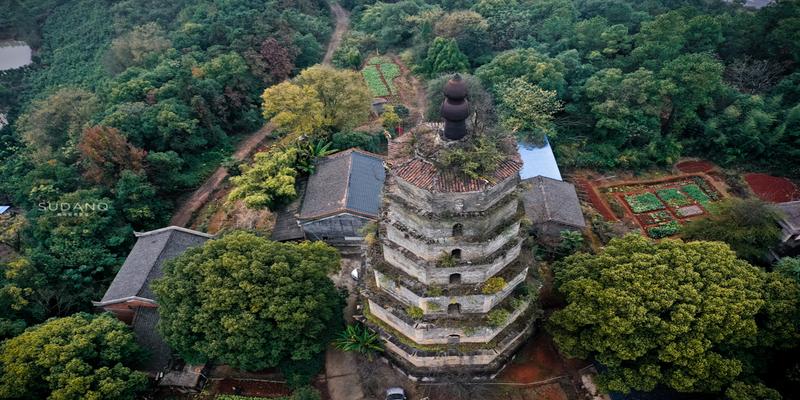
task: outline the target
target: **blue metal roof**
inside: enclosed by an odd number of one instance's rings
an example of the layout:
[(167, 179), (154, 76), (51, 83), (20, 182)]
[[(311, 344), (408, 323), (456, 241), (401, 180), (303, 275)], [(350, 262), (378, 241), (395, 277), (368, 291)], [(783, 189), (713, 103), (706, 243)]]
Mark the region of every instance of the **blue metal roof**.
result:
[(539, 147), (525, 143), (519, 142), (518, 149), (523, 165), (520, 174), (521, 180), (538, 176), (542, 176), (561, 181), (563, 180), (553, 152), (548, 139), (545, 136), (545, 142), (543, 146)]
[(381, 202), (381, 194), (383, 189), (385, 178), (385, 170), (383, 164), (383, 160), (358, 152), (353, 152), (351, 156), (352, 157), (346, 204), (346, 208), (356, 211), (374, 215), (379, 213)]

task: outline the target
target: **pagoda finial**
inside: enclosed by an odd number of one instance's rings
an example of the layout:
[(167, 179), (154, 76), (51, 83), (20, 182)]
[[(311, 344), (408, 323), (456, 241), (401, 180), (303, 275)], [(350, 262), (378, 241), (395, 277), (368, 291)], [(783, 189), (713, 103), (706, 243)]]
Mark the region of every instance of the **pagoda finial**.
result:
[(466, 126), (466, 120), (469, 115), (469, 103), (467, 99), (468, 93), (466, 84), (460, 75), (456, 73), (445, 85), (443, 90), (445, 98), (440, 109), (440, 114), (444, 121), (444, 136), (450, 140), (459, 140), (466, 136), (467, 131)]

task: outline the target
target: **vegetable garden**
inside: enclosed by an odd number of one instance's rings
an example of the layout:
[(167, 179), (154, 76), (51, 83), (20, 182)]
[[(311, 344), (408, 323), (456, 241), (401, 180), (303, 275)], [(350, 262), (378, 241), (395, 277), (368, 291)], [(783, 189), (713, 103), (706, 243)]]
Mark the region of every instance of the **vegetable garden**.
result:
[(400, 76), (401, 72), (399, 66), (386, 56), (373, 56), (367, 62), (361, 72), (368, 87), (375, 97), (385, 97), (399, 94), (394, 82), (394, 79)]
[(681, 224), (689, 219), (706, 213), (706, 208), (712, 203), (720, 199), (721, 195), (708, 181), (704, 176), (694, 175), (662, 180), (637, 182), (624, 184), (612, 185), (600, 188), (606, 200), (617, 214), (624, 214), (616, 216), (623, 218), (627, 215), (632, 216), (634, 220), (648, 236), (658, 239), (675, 235), (679, 232)]

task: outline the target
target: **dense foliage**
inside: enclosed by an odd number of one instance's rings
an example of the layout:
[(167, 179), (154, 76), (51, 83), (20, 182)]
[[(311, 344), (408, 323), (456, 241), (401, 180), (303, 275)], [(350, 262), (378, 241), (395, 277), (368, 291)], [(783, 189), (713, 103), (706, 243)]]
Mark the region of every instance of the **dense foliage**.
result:
[[(763, 358), (765, 348), (790, 347), (797, 344), (799, 289), (796, 281), (771, 273), (765, 273), (741, 260), (722, 242), (684, 242), (668, 239), (657, 243), (636, 234), (613, 240), (597, 255), (579, 253), (563, 260), (556, 270), (556, 283), (559, 291), (565, 295), (569, 305), (551, 316), (550, 326), (560, 350), (570, 356), (593, 357), (605, 367), (600, 380), (605, 388), (616, 391), (651, 390), (660, 385), (684, 392), (719, 392), (754, 372), (745, 355), (749, 350)], [(733, 386), (731, 390), (739, 390), (741, 386)]]
[(440, 1), (404, 0), (392, 3), (357, 0), (345, 3), (352, 7), (355, 31), (350, 33), (340, 55), (356, 59), (370, 51), (411, 48), (408, 54), (420, 71), (429, 74), (463, 70), (465, 62), (496, 96), (501, 86), (519, 78), (546, 91), (554, 90), (565, 107), (556, 116), (553, 142), (562, 164), (576, 167), (641, 169), (673, 163), (682, 155), (702, 156), (727, 166), (744, 164), (798, 176), (800, 172), (792, 161), (800, 155), (800, 84), (800, 45), (800, 3), (792, 0), (779, 0), (759, 10), (745, 8), (735, 2), (690, 0), (598, 0)]
[(761, 263), (765, 262), (768, 252), (780, 242), (782, 234), (778, 222), (782, 217), (772, 206), (757, 199), (742, 200), (738, 199), (730, 199), (713, 205), (709, 217), (691, 221), (682, 228), (682, 236), (688, 240), (708, 240), (725, 242), (736, 252), (737, 256), (754, 263)]
[(129, 328), (110, 314), (91, 316), (82, 312), (68, 317), (52, 319), (28, 330), (18, 336), (3, 342), (0, 346), (0, 397), (7, 399), (104, 399), (133, 400), (137, 393), (146, 388), (148, 382), (145, 374), (130, 369), (142, 355)]
[(276, 243), (249, 233), (235, 232), (192, 249), (170, 262), (165, 268), (164, 277), (152, 286), (160, 304), (160, 331), (165, 339), (182, 357), (191, 362), (215, 361), (246, 370), (255, 371), (277, 366), (284, 361), (301, 362), (309, 360), (324, 350), (341, 324), (341, 298), (327, 275), (338, 268), (339, 256), (336, 250), (321, 242)]
[[(230, 152), (236, 136), (252, 132), (263, 125), (260, 96), (265, 88), (318, 61), (331, 29), (327, 3), (316, 0), (289, 2), (254, 0), (181, 0), (166, 2), (151, 0), (54, 0), (46, 2), (15, 0), (1, 6), (0, 33), (31, 41), (36, 50), (33, 66), (0, 74), (0, 111), (8, 113), (11, 124), (0, 131), (0, 198), (22, 209), (28, 222), (21, 235), (20, 258), (8, 264), (0, 263), (2, 302), (10, 306), (0, 308), (1, 337), (17, 332), (25, 325), (91, 308), (90, 300), (98, 300), (133, 241), (132, 231), (153, 229), (166, 223), (175, 198), (200, 184)], [(63, 213), (60, 205), (91, 204), (91, 211)]]

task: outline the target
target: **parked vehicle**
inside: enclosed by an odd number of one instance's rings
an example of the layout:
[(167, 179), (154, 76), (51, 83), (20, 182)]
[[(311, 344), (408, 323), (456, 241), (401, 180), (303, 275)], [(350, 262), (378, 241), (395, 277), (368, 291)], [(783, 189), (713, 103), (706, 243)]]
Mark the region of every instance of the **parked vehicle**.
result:
[(387, 389), (386, 394), (386, 400), (407, 400), (407, 398), (403, 388), (398, 387), (395, 387)]

